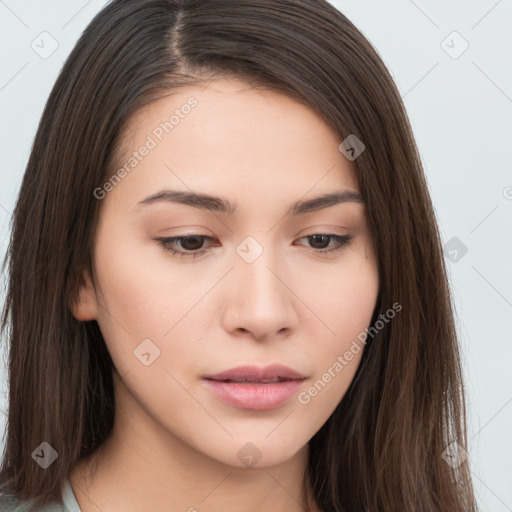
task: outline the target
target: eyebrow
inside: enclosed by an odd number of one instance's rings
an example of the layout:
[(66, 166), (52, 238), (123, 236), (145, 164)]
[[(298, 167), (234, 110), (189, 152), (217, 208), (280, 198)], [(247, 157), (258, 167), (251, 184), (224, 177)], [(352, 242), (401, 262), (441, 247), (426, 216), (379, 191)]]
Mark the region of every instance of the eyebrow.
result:
[[(203, 209), (207, 209), (215, 212), (233, 215), (238, 212), (238, 205), (223, 198), (201, 193), (165, 189), (147, 197), (138, 203), (138, 207), (142, 207), (160, 202), (165, 202), (176, 203)], [(365, 203), (364, 197), (355, 191), (349, 190), (340, 190), (340, 191), (329, 193), (310, 199), (297, 201), (290, 205), (285, 215), (288, 216), (295, 216), (315, 211), (346, 202)]]

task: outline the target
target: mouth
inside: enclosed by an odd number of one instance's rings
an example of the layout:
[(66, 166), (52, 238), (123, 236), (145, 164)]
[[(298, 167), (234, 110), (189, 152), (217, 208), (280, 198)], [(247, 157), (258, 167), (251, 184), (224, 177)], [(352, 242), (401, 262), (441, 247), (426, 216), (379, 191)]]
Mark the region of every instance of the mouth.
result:
[(212, 392), (215, 397), (227, 404), (241, 409), (252, 410), (265, 410), (276, 409), (283, 405), (295, 394), (306, 379), (304, 375), (288, 367), (280, 365), (274, 365), (263, 368), (252, 366), (239, 367), (215, 374), (204, 376), (203, 381), (208, 390)]

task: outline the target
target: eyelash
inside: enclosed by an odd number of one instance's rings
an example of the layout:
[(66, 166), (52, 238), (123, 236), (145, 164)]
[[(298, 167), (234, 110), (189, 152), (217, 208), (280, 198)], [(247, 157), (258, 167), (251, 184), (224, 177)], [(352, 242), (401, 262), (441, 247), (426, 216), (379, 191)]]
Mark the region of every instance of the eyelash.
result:
[[(205, 240), (212, 240), (212, 237), (205, 235), (190, 235), (186, 236), (160, 238), (155, 238), (164, 249), (179, 257), (189, 257), (196, 258), (207, 252), (207, 249), (200, 249), (195, 251), (185, 252), (177, 250), (172, 247), (174, 243), (192, 238), (197, 238)], [(328, 249), (313, 249), (313, 252), (317, 254), (324, 255), (339, 251), (350, 244), (353, 236), (349, 235), (338, 235), (326, 233), (314, 233), (300, 238), (300, 240), (317, 236), (326, 236), (335, 240), (337, 244), (335, 247)]]

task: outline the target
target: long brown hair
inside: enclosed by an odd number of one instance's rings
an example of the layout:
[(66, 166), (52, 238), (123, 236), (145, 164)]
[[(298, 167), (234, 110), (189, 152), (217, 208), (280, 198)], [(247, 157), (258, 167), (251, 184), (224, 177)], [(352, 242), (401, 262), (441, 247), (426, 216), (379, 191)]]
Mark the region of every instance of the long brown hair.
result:
[[(231, 76), (284, 93), (313, 108), (338, 135), (340, 143), (352, 133), (365, 144), (365, 151), (354, 161), (357, 178), (368, 209), (368, 218), (378, 258), (381, 288), (371, 324), (398, 302), (404, 309), (367, 341), (359, 368), (347, 392), (328, 421), (310, 441), (308, 472), (317, 504), (325, 511), (364, 511), (467, 512), (476, 508), (468, 461), (456, 465), (446, 463), (445, 450), (455, 441), (463, 450), (466, 445), (465, 401), (458, 343), (440, 237), (418, 150), (400, 94), (375, 48), (348, 19), (325, 0), (113, 0), (93, 19), (69, 56), (50, 95), (38, 129), (15, 209), (8, 255), (8, 290), (2, 321), (9, 344), (9, 395), (5, 450), (0, 473), (0, 483), (11, 493), (40, 505), (60, 500), (60, 485), (78, 459), (91, 454), (110, 434), (114, 420), (113, 364), (96, 321), (78, 322), (71, 313), (84, 268), (91, 268), (92, 245), (100, 203), (93, 193), (112, 175), (121, 132), (128, 119), (142, 107), (182, 86), (204, 84), (216, 77)], [(44, 471), (30, 455), (45, 440), (58, 452), (58, 459)]]

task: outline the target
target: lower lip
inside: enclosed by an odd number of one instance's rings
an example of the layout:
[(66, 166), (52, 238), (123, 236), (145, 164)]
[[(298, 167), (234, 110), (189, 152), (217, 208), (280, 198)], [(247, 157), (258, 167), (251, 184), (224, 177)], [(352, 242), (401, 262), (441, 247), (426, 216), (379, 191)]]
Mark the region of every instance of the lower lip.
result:
[(220, 399), (226, 403), (241, 409), (256, 410), (268, 410), (277, 408), (284, 403), (297, 392), (304, 380), (291, 380), (275, 383), (270, 383), (264, 384), (227, 382), (204, 379), (206, 386)]

